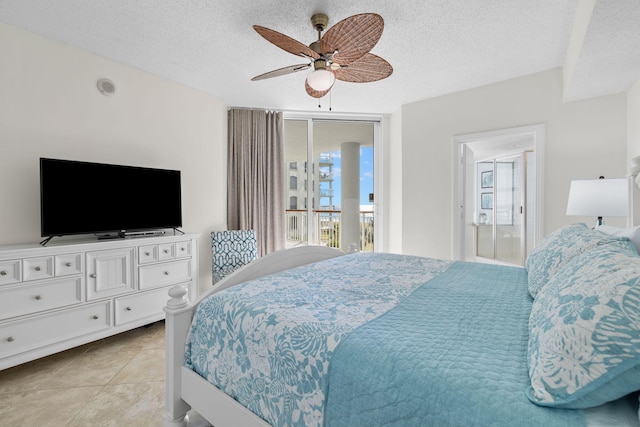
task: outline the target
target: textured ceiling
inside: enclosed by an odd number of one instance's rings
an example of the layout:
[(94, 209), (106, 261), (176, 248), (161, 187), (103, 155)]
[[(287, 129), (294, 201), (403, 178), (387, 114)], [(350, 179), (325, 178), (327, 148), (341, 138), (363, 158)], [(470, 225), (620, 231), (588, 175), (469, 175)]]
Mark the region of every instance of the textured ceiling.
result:
[[(579, 6), (577, 23), (582, 15), (588, 15), (588, 20), (582, 23), (583, 29), (574, 28), (570, 48), (577, 51), (575, 58), (571, 58), (571, 54), (567, 55), (570, 64), (564, 63), (572, 69), (565, 77), (565, 100), (569, 101), (619, 92), (627, 90), (640, 76), (640, 0), (594, 0), (582, 1)], [(581, 23), (574, 26), (579, 27)]]
[[(307, 44), (315, 40), (316, 34), (309, 21), (312, 13), (323, 12), (330, 16), (330, 27), (345, 17), (364, 12), (378, 12), (385, 20), (384, 33), (372, 52), (390, 62), (395, 69), (390, 78), (374, 83), (336, 83), (330, 94), (333, 112), (366, 113), (392, 113), (404, 104), (562, 66), (565, 62), (579, 2), (575, 0), (382, 0), (374, 1), (302, 0), (188, 0), (0, 0), (0, 22), (33, 32), (78, 48), (203, 91), (220, 98), (229, 106), (265, 108), (295, 111), (318, 111), (318, 100), (309, 97), (303, 89), (306, 71), (252, 83), (252, 76), (304, 61), (270, 44), (252, 29), (253, 24), (265, 26)], [(564, 89), (569, 100), (626, 90), (640, 74), (639, 21), (640, 2), (636, 0), (596, 0), (586, 29), (578, 40), (570, 90)], [(323, 112), (329, 108), (329, 96), (321, 100)]]

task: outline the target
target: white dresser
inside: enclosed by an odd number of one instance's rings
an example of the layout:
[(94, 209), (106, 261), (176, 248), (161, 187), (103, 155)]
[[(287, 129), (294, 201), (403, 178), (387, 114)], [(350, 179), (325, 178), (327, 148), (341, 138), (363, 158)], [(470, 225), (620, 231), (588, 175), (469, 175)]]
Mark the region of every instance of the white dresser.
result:
[(165, 318), (163, 308), (169, 299), (168, 290), (175, 285), (184, 286), (191, 300), (197, 296), (198, 285), (197, 244), (198, 234), (179, 235), (98, 241), (51, 241), (45, 248), (37, 244), (0, 246), (0, 370), (150, 323)]

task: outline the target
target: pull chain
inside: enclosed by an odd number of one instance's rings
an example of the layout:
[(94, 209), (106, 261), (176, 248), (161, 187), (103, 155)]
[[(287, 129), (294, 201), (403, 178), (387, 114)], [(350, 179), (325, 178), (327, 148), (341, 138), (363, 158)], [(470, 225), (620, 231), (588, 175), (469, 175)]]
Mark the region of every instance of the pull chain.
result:
[[(332, 111), (332, 91), (330, 91), (329, 94), (329, 111)], [(319, 98), (318, 108), (322, 108), (321, 103), (321, 99), (323, 98)]]

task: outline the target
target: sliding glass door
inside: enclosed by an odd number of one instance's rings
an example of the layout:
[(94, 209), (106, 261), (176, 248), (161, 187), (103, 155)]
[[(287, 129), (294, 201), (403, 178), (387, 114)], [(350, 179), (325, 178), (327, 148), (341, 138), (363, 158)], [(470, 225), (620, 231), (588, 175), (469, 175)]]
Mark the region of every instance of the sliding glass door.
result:
[(489, 161), (477, 162), (477, 169), (478, 175), (477, 208), (478, 215), (476, 240), (477, 246), (477, 256), (516, 265), (523, 265), (526, 251), (525, 214), (526, 206), (525, 193), (526, 179), (526, 153), (500, 158)]
[(313, 120), (285, 119), (285, 155), (288, 190), (286, 212), (286, 231), (287, 247), (303, 244), (319, 244), (339, 248), (344, 251), (372, 251), (374, 247), (374, 181), (374, 122), (351, 122), (328, 120)]

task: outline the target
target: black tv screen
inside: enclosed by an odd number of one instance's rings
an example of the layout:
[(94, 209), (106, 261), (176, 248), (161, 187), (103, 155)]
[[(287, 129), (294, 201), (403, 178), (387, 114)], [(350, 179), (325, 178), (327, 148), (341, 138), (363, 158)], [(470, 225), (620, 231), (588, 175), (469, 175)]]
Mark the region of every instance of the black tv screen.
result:
[(41, 232), (42, 237), (78, 234), (103, 233), (182, 227), (180, 171), (44, 158), (40, 158)]

